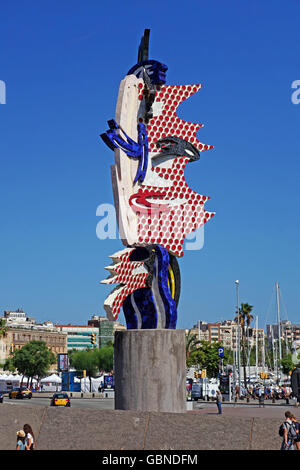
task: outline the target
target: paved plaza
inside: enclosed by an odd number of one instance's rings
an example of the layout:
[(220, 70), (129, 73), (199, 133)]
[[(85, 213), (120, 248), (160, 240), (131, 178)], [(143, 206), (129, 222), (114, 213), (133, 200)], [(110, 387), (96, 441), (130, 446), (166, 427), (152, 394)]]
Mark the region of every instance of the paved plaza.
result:
[(160, 450), (164, 451), (173, 450), (279, 450), (281, 443), (281, 439), (278, 434), (279, 426), (283, 420), (285, 411), (289, 408), (300, 420), (300, 409), (292, 406), (266, 406), (262, 409), (255, 405), (223, 405), (223, 415), (217, 415), (216, 405), (212, 403), (198, 404), (199, 408), (185, 413), (170, 413), (123, 411), (115, 410), (98, 410), (74, 408), (54, 408), (28, 405), (23, 407), (3, 403), (1, 407), (0, 436), (0, 450), (15, 450), (16, 438), (16, 431), (26, 423), (31, 424), (37, 439), (38, 450)]

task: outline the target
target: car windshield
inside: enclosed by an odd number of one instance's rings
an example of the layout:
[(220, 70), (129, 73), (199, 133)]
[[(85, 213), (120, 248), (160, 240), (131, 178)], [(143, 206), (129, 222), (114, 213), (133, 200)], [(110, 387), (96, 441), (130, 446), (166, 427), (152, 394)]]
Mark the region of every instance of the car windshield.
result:
[(68, 398), (68, 395), (64, 394), (57, 394), (53, 397), (56, 398)]

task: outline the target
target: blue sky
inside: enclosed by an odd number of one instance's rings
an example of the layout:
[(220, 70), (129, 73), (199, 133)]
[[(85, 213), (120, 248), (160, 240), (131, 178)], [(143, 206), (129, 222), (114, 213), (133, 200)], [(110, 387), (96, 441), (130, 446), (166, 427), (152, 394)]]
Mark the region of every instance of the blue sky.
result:
[(110, 174), (113, 155), (98, 136), (107, 129), (107, 120), (114, 117), (119, 82), (136, 62), (138, 44), (145, 28), (150, 28), (150, 57), (168, 64), (167, 84), (203, 83), (203, 89), (182, 105), (178, 114), (184, 119), (205, 124), (198, 132), (199, 140), (216, 148), (201, 154), (200, 161), (186, 167), (186, 180), (193, 190), (211, 197), (205, 208), (217, 214), (205, 227), (205, 244), (201, 251), (186, 251), (180, 262), (182, 289), (178, 315), (178, 328), (189, 328), (199, 320), (214, 321), (233, 318), (235, 310), (235, 279), (240, 281), (240, 301), (252, 304), (262, 326), (276, 319), (274, 284), (279, 282), (284, 303), (282, 317), (300, 323), (298, 304), (300, 258), (299, 253), (299, 140), (300, 106), (292, 103), (292, 82), (300, 78), (298, 46), (300, 3), (273, 0), (272, 4), (260, 1), (177, 1), (128, 2), (70, 1), (46, 1), (17, 2), (1, 4), (0, 53), (0, 79), (6, 83), (6, 105), (0, 105), (0, 208), (1, 212), (0, 249), (0, 311), (21, 307), (38, 321), (51, 320), (62, 323), (86, 324), (92, 314), (104, 315), (103, 302), (111, 289), (98, 283), (108, 275), (104, 269), (109, 263), (109, 255), (122, 248), (120, 240), (99, 240), (96, 236), (96, 209), (102, 203), (113, 203)]

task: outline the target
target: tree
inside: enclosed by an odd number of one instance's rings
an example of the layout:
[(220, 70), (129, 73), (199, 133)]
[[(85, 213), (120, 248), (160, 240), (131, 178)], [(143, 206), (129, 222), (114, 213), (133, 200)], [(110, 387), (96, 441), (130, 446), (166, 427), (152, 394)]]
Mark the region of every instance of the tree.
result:
[(10, 357), (8, 358), (7, 358), (3, 365), (3, 369), (9, 371), (13, 373), (17, 370), (16, 369), (13, 363), (13, 361), (11, 357)]
[(90, 392), (92, 389), (91, 378), (96, 376), (98, 368), (98, 362), (96, 349), (86, 351), (79, 351), (73, 352), (70, 358), (70, 365), (78, 371), (86, 371), (87, 376), (89, 377), (90, 383)]
[(291, 371), (295, 368), (295, 364), (293, 360), (292, 355), (293, 354), (289, 353), (280, 361), (280, 364), (282, 368), (283, 373), (288, 375), (290, 371)]
[(200, 347), (196, 349), (191, 353), (190, 357), (191, 363), (199, 365), (199, 369), (206, 369), (208, 377), (215, 377), (219, 374), (219, 369), (220, 359), (218, 353), (218, 349), (221, 344), (217, 342), (210, 343), (206, 341), (200, 341)]
[(253, 317), (251, 314), (253, 307), (247, 303), (242, 303), (238, 314), (235, 318), (235, 321), (240, 323), (242, 330), (242, 342), (241, 340), (242, 348), (243, 367), (244, 373), (244, 384), (245, 388), (247, 387), (246, 372), (246, 350), (248, 342), (247, 340), (246, 331), (246, 326), (248, 329), (253, 319)]
[(94, 351), (97, 359), (97, 364), (99, 371), (109, 372), (113, 370), (114, 364), (114, 349), (112, 345), (107, 345), (99, 349), (95, 349)]
[(17, 369), (19, 373), (23, 375), (21, 382), (21, 387), (25, 375), (31, 379), (35, 376), (39, 378), (46, 375), (51, 365), (56, 362), (56, 357), (48, 348), (44, 341), (40, 341), (32, 340), (20, 349), (16, 350), (11, 357), (13, 366)]
[(8, 329), (8, 325), (7, 327), (6, 322), (4, 318), (0, 318), (0, 337), (5, 337), (7, 333)]
[(186, 338), (186, 358), (187, 366), (189, 366), (193, 364), (192, 357), (191, 357), (196, 350), (198, 345), (201, 344), (201, 341), (197, 340), (197, 336), (189, 330), (187, 335)]

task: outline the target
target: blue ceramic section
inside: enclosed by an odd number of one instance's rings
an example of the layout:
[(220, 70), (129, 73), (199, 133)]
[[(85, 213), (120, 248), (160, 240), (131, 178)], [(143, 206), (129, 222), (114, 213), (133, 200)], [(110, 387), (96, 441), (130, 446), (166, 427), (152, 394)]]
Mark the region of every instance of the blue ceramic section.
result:
[(138, 142), (136, 142), (129, 137), (123, 130), (121, 130), (125, 137), (125, 139), (117, 132), (120, 128), (115, 120), (108, 121), (109, 129), (105, 133), (101, 134), (101, 137), (108, 147), (114, 150), (118, 148), (122, 149), (127, 155), (129, 157), (139, 160), (139, 164), (136, 176), (134, 182), (135, 184), (138, 180), (141, 184), (143, 182), (146, 174), (148, 163), (148, 139), (145, 125), (141, 123), (138, 124)]
[(157, 326), (157, 313), (153, 296), (151, 289), (147, 288), (143, 288), (137, 290), (127, 297), (123, 303), (123, 309), (126, 322), (127, 329), (155, 329)]
[(164, 64), (158, 61), (154, 60), (147, 60), (140, 62), (131, 68), (127, 73), (128, 76), (132, 74), (137, 76), (137, 78), (142, 78), (144, 69), (145, 69), (150, 79), (151, 83), (157, 85), (161, 85), (166, 83), (166, 74), (168, 67)]
[(172, 298), (168, 283), (169, 254), (167, 250), (160, 245), (156, 245), (156, 259), (155, 263), (157, 262), (159, 267), (158, 272), (158, 283), (161, 299), (164, 305), (166, 322), (165, 324), (165, 328), (172, 329), (176, 329), (177, 317), (177, 307), (174, 299)]
[[(167, 250), (159, 245), (155, 245), (155, 261), (153, 267), (153, 276), (151, 288), (138, 289), (125, 299), (123, 305), (123, 309), (127, 325), (127, 329), (156, 329), (159, 321), (163, 328), (172, 329), (176, 329), (177, 315), (177, 307), (175, 301), (172, 297), (168, 284), (169, 255)], [(157, 317), (161, 314), (161, 320)]]

